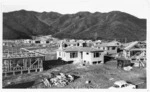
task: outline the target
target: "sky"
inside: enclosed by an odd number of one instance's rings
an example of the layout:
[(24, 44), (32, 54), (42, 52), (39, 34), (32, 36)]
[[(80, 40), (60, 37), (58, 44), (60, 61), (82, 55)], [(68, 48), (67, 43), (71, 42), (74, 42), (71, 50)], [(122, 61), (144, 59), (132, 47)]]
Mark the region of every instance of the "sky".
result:
[(57, 12), (64, 14), (68, 14), (76, 13), (80, 11), (88, 11), (93, 13), (96, 12), (105, 12), (116, 11), (120, 11), (125, 12), (131, 14), (140, 18), (148, 18), (148, 10), (150, 7), (150, 1), (148, 0), (3, 0), (2, 3), (2, 10), (3, 12), (7, 12), (19, 10), (23, 9), (28, 10), (41, 12), (46, 11), (48, 12), (52, 11)]

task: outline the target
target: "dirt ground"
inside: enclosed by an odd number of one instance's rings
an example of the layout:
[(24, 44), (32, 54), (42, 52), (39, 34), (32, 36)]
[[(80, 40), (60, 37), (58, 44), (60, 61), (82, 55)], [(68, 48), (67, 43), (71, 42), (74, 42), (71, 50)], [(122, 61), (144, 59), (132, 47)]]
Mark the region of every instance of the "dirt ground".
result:
[[(71, 82), (66, 86), (62, 88), (98, 88), (103, 89), (108, 88), (113, 85), (114, 82), (118, 80), (125, 80), (134, 84), (138, 85), (138, 88), (146, 88), (146, 69), (144, 68), (135, 68), (135, 67), (130, 71), (125, 71), (119, 68), (117, 70), (116, 61), (110, 61), (105, 64), (94, 65), (86, 66), (82, 66), (79, 64), (68, 64), (59, 66), (55, 68), (50, 69), (46, 71), (44, 71), (40, 73), (35, 73), (31, 74), (21, 75), (16, 76), (7, 78), (3, 78), (3, 86), (7, 86), (8, 81), (14, 82), (15, 84), (18, 83), (29, 82), (34, 81), (39, 79), (41, 75), (47, 75), (53, 72), (54, 73), (61, 73), (70, 74), (74, 75), (79, 76), (74, 82)], [(31, 88), (29, 87), (19, 87), (15, 86), (17, 87), (10, 87), (11, 88)], [(91, 81), (88, 85), (86, 82), (86, 81)], [(34, 83), (30, 83), (31, 86), (36, 83), (32, 82)], [(8, 88), (10, 88), (9, 87), (5, 87)], [(54, 88), (56, 88), (55, 86)]]

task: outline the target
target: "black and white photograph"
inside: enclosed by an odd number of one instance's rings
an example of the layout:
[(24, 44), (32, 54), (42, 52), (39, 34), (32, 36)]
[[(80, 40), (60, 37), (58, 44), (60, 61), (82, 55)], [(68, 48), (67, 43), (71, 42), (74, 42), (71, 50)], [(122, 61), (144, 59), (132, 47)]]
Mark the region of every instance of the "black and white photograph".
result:
[(1, 54), (2, 56), (1, 67), (2, 89), (50, 89), (74, 89), (148, 89), (147, 78), (147, 66), (148, 68), (147, 60), (147, 28), (148, 10), (150, 7), (150, 0), (1, 0), (2, 12), (2, 22), (1, 20), (2, 28), (1, 34), (2, 44), (1, 46), (2, 50)]

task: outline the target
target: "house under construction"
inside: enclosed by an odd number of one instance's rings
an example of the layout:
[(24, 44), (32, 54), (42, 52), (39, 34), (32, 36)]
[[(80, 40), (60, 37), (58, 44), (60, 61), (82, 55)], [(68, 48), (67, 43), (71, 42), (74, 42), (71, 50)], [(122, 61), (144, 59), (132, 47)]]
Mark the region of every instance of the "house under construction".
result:
[(142, 41), (137, 41), (129, 43), (129, 45), (124, 48), (123, 53), (125, 57), (130, 59), (132, 63), (133, 62), (135, 65), (136, 66), (141, 66), (145, 67), (146, 63), (146, 42)]
[(38, 72), (43, 71), (43, 62), (45, 58), (43, 55), (37, 53), (26, 51), (7, 51), (9, 50), (5, 51), (7, 50), (3, 51), (3, 76), (15, 75), (20, 74), (35, 72)]

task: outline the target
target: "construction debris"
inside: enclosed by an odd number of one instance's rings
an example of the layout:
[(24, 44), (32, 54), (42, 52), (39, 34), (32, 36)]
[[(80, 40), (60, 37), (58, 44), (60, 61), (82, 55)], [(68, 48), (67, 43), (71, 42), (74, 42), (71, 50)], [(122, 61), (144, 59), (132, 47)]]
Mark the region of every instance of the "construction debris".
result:
[(49, 81), (47, 81), (49, 80), (45, 78), (44, 77), (43, 82), (46, 87), (51, 87), (51, 85)]
[(44, 77), (43, 82), (46, 87), (56, 86), (57, 87), (63, 87), (67, 85), (68, 85), (68, 83), (73, 81), (74, 79), (75, 78), (71, 75), (70, 74), (66, 75), (62, 73), (59, 73), (59, 74), (52, 78), (45, 78)]

